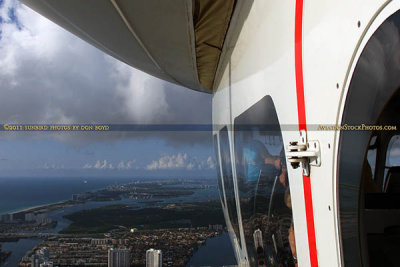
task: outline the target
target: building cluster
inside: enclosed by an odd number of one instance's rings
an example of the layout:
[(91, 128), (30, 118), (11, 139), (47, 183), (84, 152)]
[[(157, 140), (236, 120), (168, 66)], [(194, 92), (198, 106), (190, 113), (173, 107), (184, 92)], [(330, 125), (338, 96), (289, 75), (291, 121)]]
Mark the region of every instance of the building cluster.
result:
[(91, 198), (92, 196), (93, 198), (94, 193), (88, 192), (84, 192), (86, 193), (78, 194), (72, 194), (71, 200), (74, 201), (85, 201)]
[[(49, 250), (49, 258), (55, 266), (107, 266), (107, 251), (117, 240), (106, 239), (106, 241), (89, 238), (69, 237), (70, 238), (58, 237), (50, 237), (34, 249), (39, 250), (43, 247), (47, 247)], [(28, 267), (31, 260), (35, 253), (32, 255), (25, 255), (21, 261), (20, 266)]]
[(212, 225), (210, 224), (208, 228), (210, 230), (219, 231), (223, 231), (223, 227), (224, 229), (223, 225), (219, 224)]
[(14, 214), (10, 213), (6, 214), (2, 214), (0, 217), (0, 222), (3, 223), (13, 223), (14, 221)]
[(48, 217), (46, 213), (37, 213), (29, 212), (21, 215), (25, 217), (18, 216), (20, 218), (16, 218), (13, 213), (3, 214), (0, 217), (0, 223), (7, 224), (22, 223), (26, 222), (27, 223), (34, 223), (34, 222), (41, 225), (50, 224), (53, 222), (51, 218)]
[(46, 213), (41, 213), (37, 214), (33, 213), (26, 213), (25, 216), (25, 222), (34, 222), (39, 225), (45, 225), (50, 224), (54, 221), (49, 217), (48, 217)]
[(145, 265), (153, 267), (164, 266), (184, 266), (188, 261), (199, 245), (203, 244), (207, 238), (213, 237), (217, 233), (213, 230), (211, 231), (207, 229), (192, 228), (155, 230), (150, 231), (114, 233), (112, 237), (104, 238), (92, 238), (75, 236), (53, 236), (48, 238), (37, 246), (30, 254), (25, 255), (20, 263), (20, 266), (30, 267), (33, 260), (44, 247), (49, 251), (47, 260), (57, 266), (69, 266), (73, 265), (86, 266), (143, 266)]
[(215, 231), (208, 230), (207, 227), (200, 227), (198, 228), (186, 228), (162, 230), (157, 230), (145, 232), (140, 232), (137, 234), (133, 234), (129, 239), (134, 249), (133, 251), (132, 262), (133, 265), (142, 266), (146, 263), (144, 256), (149, 248), (156, 248), (162, 251), (162, 256), (163, 266), (184, 266), (200, 245), (204, 243), (206, 239), (215, 236)]
[(49, 261), (50, 254), (49, 253), (49, 248), (47, 247), (43, 247), (39, 249), (31, 256), (31, 267), (53, 267), (53, 263)]
[(135, 187), (137, 183), (128, 183), (130, 184), (114, 185), (108, 186), (107, 189), (108, 191), (113, 192), (124, 193), (128, 198), (133, 199), (150, 199), (154, 196), (151, 193), (147, 192), (143, 192), (143, 190), (147, 191), (149, 189)]
[(37, 213), (29, 212), (31, 213), (17, 214), (4, 214), (0, 216), (0, 233), (18, 233), (29, 232), (48, 229), (56, 226), (57, 222), (52, 220), (46, 213)]

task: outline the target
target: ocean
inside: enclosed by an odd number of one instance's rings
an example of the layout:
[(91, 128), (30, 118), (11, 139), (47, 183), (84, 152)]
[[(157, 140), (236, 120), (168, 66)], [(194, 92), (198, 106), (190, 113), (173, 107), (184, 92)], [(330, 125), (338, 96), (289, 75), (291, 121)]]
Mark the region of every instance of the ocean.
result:
[(11, 212), (39, 205), (43, 205), (71, 199), (72, 194), (74, 194), (92, 191), (103, 188), (116, 183), (127, 183), (133, 180), (132, 178), (38, 178), (0, 178), (0, 214)]

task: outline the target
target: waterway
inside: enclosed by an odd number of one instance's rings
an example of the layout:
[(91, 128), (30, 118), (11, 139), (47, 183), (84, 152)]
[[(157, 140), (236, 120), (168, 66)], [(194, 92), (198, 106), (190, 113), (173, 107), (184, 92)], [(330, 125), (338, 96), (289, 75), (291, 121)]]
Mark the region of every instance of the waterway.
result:
[(229, 235), (227, 232), (223, 232), (222, 234), (206, 240), (205, 244), (199, 247), (197, 251), (193, 255), (185, 267), (211, 266), (218, 266), (237, 265), (232, 245), (230, 241)]
[(30, 239), (21, 239), (17, 242), (7, 242), (3, 243), (2, 249), (5, 251), (12, 251), (12, 253), (7, 259), (1, 266), (14, 267), (18, 266), (18, 264), (27, 251), (29, 251), (42, 241), (41, 239), (32, 238)]

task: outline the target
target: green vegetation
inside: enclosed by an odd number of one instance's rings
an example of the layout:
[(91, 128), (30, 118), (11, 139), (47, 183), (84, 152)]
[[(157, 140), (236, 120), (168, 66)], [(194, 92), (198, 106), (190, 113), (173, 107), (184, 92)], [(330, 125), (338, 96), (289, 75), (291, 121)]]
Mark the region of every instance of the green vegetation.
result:
[(216, 201), (210, 202), (177, 204), (168, 204), (161, 208), (147, 208), (136, 210), (129, 206), (121, 205), (112, 205), (89, 210), (80, 211), (65, 217), (73, 222), (70, 226), (64, 229), (61, 233), (68, 234), (97, 233), (103, 233), (115, 229), (128, 229), (132, 228), (145, 229), (163, 229), (170, 228), (191, 227), (208, 226), (208, 224), (224, 224), (224, 220), (220, 202)]

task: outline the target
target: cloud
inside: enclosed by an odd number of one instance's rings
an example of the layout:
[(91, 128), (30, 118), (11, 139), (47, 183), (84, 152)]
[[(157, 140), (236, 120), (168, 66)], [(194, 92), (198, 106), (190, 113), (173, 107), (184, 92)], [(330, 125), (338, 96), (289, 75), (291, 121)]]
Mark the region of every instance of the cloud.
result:
[(390, 151), (390, 157), (400, 157), (400, 147), (394, 147), (396, 148), (392, 148)]
[(198, 160), (197, 158), (189, 157), (187, 153), (179, 153), (174, 155), (164, 155), (159, 159), (152, 162), (146, 166), (146, 169), (151, 171), (156, 170), (173, 170), (180, 169), (193, 170), (197, 170), (214, 169), (215, 165), (211, 156), (206, 159), (208, 160)]
[(207, 165), (210, 169), (214, 169), (215, 167), (215, 162), (211, 156), (209, 156), (207, 160)]
[(125, 169), (125, 163), (122, 161), (118, 164), (117, 169), (121, 170), (119, 169)]
[(132, 160), (128, 161), (124, 162), (125, 161), (120, 161), (117, 167), (118, 170), (127, 170), (131, 169), (136, 161), (137, 160)]
[(83, 167), (83, 169), (88, 169), (107, 170), (115, 170), (113, 169), (122, 170), (127, 170), (131, 169), (136, 161), (135, 158), (134, 160), (122, 161), (124, 160), (120, 161), (116, 166), (118, 167), (114, 167), (114, 165), (110, 162), (107, 160), (97, 160), (94, 164), (88, 163), (86, 163)]
[[(150, 76), (124, 64), (93, 47), (16, 1), (5, 0), (0, 7), (1, 22), (0, 27), (0, 94), (0, 122), (9, 123), (104, 123), (127, 124), (169, 124), (180, 123), (207, 124), (211, 122), (211, 95), (195, 92)], [(170, 132), (153, 132), (151, 133), (110, 133), (104, 134), (88, 133), (82, 134), (60, 133), (51, 135), (62, 140), (78, 140), (91, 141), (128, 138), (145, 138), (152, 137), (163, 138), (174, 143), (211, 143), (211, 132), (186, 132), (182, 133)]]
[(42, 164), (44, 165), (39, 168), (42, 169), (46, 169), (46, 170), (50, 169), (54, 169), (56, 170), (60, 169), (64, 169), (64, 165), (62, 164), (52, 164), (45, 162), (47, 163)]
[(87, 163), (82, 167), (85, 169), (90, 169), (94, 167), (90, 164), (88, 163)]
[(82, 167), (85, 169), (94, 169), (107, 170), (105, 169), (113, 170), (114, 168), (113, 164), (108, 162), (107, 160), (97, 160), (93, 165), (89, 163), (87, 163)]
[(102, 163), (100, 160), (96, 160), (98, 161), (94, 164), (93, 168), (98, 169), (114, 169), (113, 165), (112, 164), (107, 162), (107, 160), (103, 160)]

